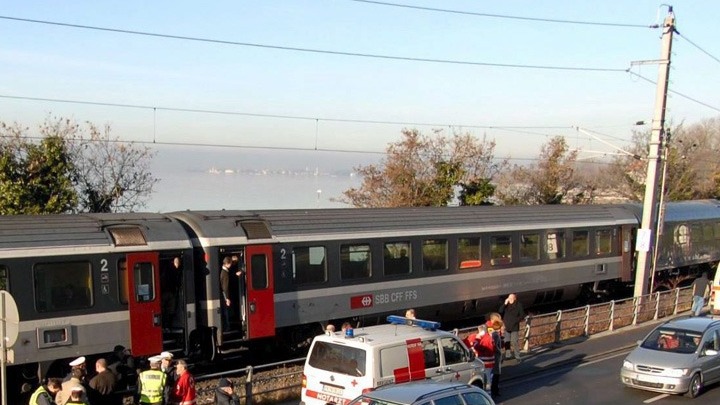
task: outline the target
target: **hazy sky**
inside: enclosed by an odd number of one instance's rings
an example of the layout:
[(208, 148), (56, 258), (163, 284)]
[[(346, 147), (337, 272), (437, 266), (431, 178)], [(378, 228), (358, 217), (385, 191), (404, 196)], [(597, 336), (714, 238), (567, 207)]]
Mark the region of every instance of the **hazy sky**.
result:
[[(388, 143), (397, 141), (403, 127), (468, 131), (497, 140), (497, 155), (515, 158), (534, 157), (551, 135), (565, 135), (571, 145), (587, 151), (612, 151), (608, 145), (572, 129), (576, 125), (596, 131), (602, 139), (619, 146), (630, 139), (633, 122), (652, 119), (656, 86), (625, 71), (635, 61), (659, 59), (661, 30), (645, 27), (662, 21), (668, 10), (658, 1), (639, 0), (511, 1), (424, 1), (396, 0), (388, 3), (461, 11), (452, 13), (347, 0), (117, 1), (7, 1), (0, 11), (0, 120), (33, 126), (50, 114), (112, 125), (113, 134), (125, 140), (282, 148), (383, 151)], [(684, 94), (669, 96), (667, 121), (692, 123), (720, 115), (720, 23), (720, 0), (683, 0), (673, 2), (679, 33), (673, 46), (670, 90)], [(427, 62), (290, 50), (277, 47), (323, 51), (470, 63)], [(655, 82), (659, 76), (657, 64), (634, 66), (631, 71)], [(632, 27), (535, 21), (531, 18), (633, 25)], [(522, 68), (482, 64), (605, 69), (609, 71)], [(128, 105), (124, 107), (18, 99), (14, 97)], [(67, 24), (125, 31), (119, 32), (49, 24)], [(163, 37), (206, 38), (215, 42)], [(504, 18), (476, 15), (471, 13), (525, 18)], [(163, 35), (155, 36), (131, 34), (126, 31)], [(498, 129), (507, 126), (528, 128)]]

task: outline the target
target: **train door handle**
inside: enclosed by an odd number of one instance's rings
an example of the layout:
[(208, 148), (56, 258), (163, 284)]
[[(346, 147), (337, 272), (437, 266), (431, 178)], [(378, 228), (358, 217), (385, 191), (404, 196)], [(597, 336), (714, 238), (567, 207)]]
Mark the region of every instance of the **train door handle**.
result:
[(255, 313), (257, 308), (256, 307), (256, 301), (253, 300), (253, 301), (249, 303), (249, 310), (251, 313)]
[(153, 313), (153, 326), (155, 327), (159, 327), (161, 324), (161, 316), (162, 315)]

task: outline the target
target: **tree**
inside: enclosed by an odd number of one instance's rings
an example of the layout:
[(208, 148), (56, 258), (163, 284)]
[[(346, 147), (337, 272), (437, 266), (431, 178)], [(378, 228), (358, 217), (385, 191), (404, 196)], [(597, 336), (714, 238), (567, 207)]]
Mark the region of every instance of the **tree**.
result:
[(102, 132), (89, 122), (82, 126), (69, 119), (48, 117), (39, 127), (39, 137), (28, 136), (29, 128), (17, 124), (11, 125), (0, 123), (0, 148), (2, 152), (0, 163), (0, 214), (25, 214), (58, 213), (78, 211), (95, 212), (108, 212), (131, 211), (143, 207), (157, 180), (149, 173), (148, 164), (153, 155), (148, 148), (140, 148), (110, 138), (110, 128), (107, 124)]
[(509, 205), (525, 204), (526, 205), (571, 203), (588, 202), (588, 198), (585, 197), (587, 190), (582, 186), (575, 174), (575, 166), (578, 152), (570, 149), (564, 137), (556, 136), (543, 146), (537, 163), (526, 167), (515, 164), (512, 170), (501, 177), (495, 196), (504, 204)]
[(106, 124), (101, 132), (94, 124), (87, 123), (88, 138), (84, 138), (82, 132), (77, 133), (81, 135), (72, 142), (78, 176), (77, 185), (80, 197), (79, 207), (81, 211), (95, 212), (111, 212), (132, 211), (145, 206), (145, 199), (152, 193), (153, 187), (158, 180), (153, 177), (149, 170), (149, 162), (153, 155), (149, 148), (136, 148), (133, 144), (122, 143), (116, 138), (110, 138), (111, 128)]
[(491, 195), (483, 195), (489, 189), (471, 188), (474, 184), (480, 184), (485, 180), (490, 181), (504, 163), (494, 163), (493, 155), (495, 143), (484, 140), (480, 141), (468, 134), (454, 135), (450, 138), (443, 136), (441, 131), (434, 131), (432, 136), (423, 135), (416, 129), (402, 131), (402, 139), (398, 142), (389, 145), (386, 150), (386, 156), (379, 165), (362, 166), (355, 169), (364, 178), (360, 187), (346, 190), (341, 200), (356, 207), (445, 206), (452, 200), (457, 186), (466, 194), (473, 197), (465, 199), (470, 202), (487, 200)]
[(74, 187), (74, 163), (62, 134), (47, 134), (37, 143), (30, 142), (23, 134), (27, 132), (28, 128), (0, 123), (0, 215), (27, 214), (45, 214), (66, 212), (72, 210), (77, 205), (77, 193)]
[[(720, 148), (720, 120), (711, 119), (689, 126), (679, 125), (666, 131), (666, 141), (667, 161), (663, 161), (659, 168), (661, 175), (659, 181), (662, 181), (662, 171), (665, 171), (665, 201), (675, 201), (718, 197), (718, 187), (717, 178), (720, 178), (720, 163), (717, 158)], [(609, 177), (618, 185), (617, 189), (630, 201), (643, 201), (646, 180), (648, 145), (651, 133), (647, 132), (633, 134), (632, 143), (625, 149), (635, 157), (622, 156), (615, 159), (608, 173)]]

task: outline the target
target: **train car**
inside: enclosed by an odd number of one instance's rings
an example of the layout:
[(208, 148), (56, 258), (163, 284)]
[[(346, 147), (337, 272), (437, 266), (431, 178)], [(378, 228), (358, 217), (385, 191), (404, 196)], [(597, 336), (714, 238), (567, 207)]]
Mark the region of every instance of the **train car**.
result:
[[(32, 380), (33, 376), (61, 373), (69, 358), (110, 353), (117, 344), (130, 348), (135, 356), (146, 356), (166, 349), (187, 352), (189, 333), (195, 329), (195, 296), (184, 291), (193, 291), (192, 247), (184, 229), (176, 220), (160, 214), (82, 214), (73, 215), (5, 216), (0, 219), (0, 285), (12, 294), (17, 304), (20, 322), (18, 340), (9, 351), (9, 380), (23, 376)], [(169, 294), (175, 295), (174, 308), (167, 307)], [(172, 262), (187, 264), (182, 270), (173, 268)], [(172, 284), (175, 280), (173, 291), (166, 290)], [(170, 319), (170, 312), (177, 316)]]
[[(584, 291), (606, 280), (630, 281), (632, 268), (632, 236), (637, 226), (637, 219), (631, 211), (619, 206), (583, 206), (465, 207), (386, 209), (279, 210), (257, 211), (187, 211), (168, 214), (187, 225), (197, 251), (195, 257), (205, 259), (209, 272), (204, 294), (208, 299), (200, 304), (214, 333), (217, 352), (233, 350), (234, 343), (265, 337), (279, 337), (286, 345), (296, 347), (322, 331), (321, 325), (329, 321), (351, 320), (365, 324), (374, 323), (386, 315), (414, 307), (419, 316), (439, 320), (455, 320), (479, 316), (496, 309), (506, 294), (515, 293), (529, 306), (575, 299)], [(246, 269), (242, 278), (233, 279), (229, 325), (222, 325), (219, 273), (224, 257), (235, 257), (238, 266)]]

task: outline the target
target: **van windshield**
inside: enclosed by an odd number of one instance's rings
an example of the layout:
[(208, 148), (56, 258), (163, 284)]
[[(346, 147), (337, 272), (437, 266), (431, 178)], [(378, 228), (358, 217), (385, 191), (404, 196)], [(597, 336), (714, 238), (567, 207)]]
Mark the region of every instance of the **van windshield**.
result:
[(345, 374), (352, 376), (364, 376), (366, 372), (366, 354), (364, 350), (328, 342), (323, 342), (319, 341), (315, 343), (309, 356), (308, 363), (311, 366), (318, 369)]

